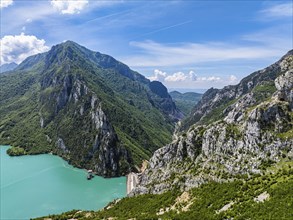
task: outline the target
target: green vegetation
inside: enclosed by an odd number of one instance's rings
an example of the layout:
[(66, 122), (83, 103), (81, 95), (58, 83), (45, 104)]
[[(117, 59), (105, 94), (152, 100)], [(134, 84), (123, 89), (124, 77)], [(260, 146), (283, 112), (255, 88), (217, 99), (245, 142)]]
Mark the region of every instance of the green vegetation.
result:
[(263, 83), (258, 85), (252, 90), (254, 97), (258, 103), (264, 101), (270, 97), (276, 90), (276, 88), (273, 81), (269, 81), (265, 82), (261, 82)]
[(16, 156), (25, 155), (27, 154), (25, 150), (23, 148), (17, 147), (12, 147), (7, 150), (7, 154), (9, 154), (11, 156)]
[(278, 137), (284, 140), (293, 138), (293, 112), (291, 112), (290, 111), (289, 115), (288, 119), (289, 118), (288, 122), (290, 122), (287, 124), (286, 131), (284, 132), (278, 133), (277, 136)]
[[(202, 185), (198, 188), (191, 189), (188, 193), (182, 193), (176, 190), (172, 192), (169, 191), (160, 195), (141, 195), (129, 198), (125, 198), (120, 201), (111, 203), (103, 210), (97, 212), (77, 211), (73, 211), (57, 215), (48, 216), (54, 220), (61, 220), (70, 218), (79, 219), (87, 219), (86, 215), (92, 219), (106, 219), (111, 217), (119, 219), (129, 219), (133, 218), (140, 219), (199, 219), (233, 219), (237, 220), (244, 219), (292, 219), (293, 213), (293, 197), (292, 193), (293, 179), (293, 175), (292, 162), (283, 162), (275, 165), (267, 172), (263, 175), (246, 176), (245, 179), (236, 180), (231, 182), (221, 183), (212, 182)], [(226, 210), (220, 211), (224, 206), (230, 204), (230, 208)], [(256, 200), (263, 193), (263, 201)]]
[(202, 96), (202, 94), (191, 92), (182, 93), (175, 91), (173, 91), (169, 93), (176, 105), (179, 109), (181, 111), (186, 115), (188, 115), (191, 111), (192, 109), (201, 98)]
[(277, 136), (281, 138), (282, 139), (292, 139), (293, 137), (293, 129), (290, 130), (286, 132), (277, 134)]
[(240, 140), (242, 136), (242, 135), (241, 131), (240, 131), (238, 126), (234, 124), (227, 124), (226, 129), (226, 138), (230, 138), (231, 137), (236, 140)]

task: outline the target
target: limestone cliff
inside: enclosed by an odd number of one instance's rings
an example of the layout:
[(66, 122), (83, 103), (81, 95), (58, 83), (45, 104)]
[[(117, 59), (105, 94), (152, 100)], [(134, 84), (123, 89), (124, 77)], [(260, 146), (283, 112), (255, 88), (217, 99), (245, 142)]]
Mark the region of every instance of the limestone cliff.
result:
[[(293, 114), (292, 104), (293, 98), (292, 94), (293, 88), (293, 51), (289, 51), (281, 60), (269, 67), (256, 72), (242, 80), (239, 85), (226, 87), (222, 90), (210, 89), (203, 95), (203, 99), (196, 106), (192, 115), (194, 122), (187, 131), (182, 133), (170, 144), (156, 151), (150, 160), (147, 168), (143, 173), (139, 174), (137, 186), (129, 195), (149, 193), (161, 193), (174, 188), (185, 190), (198, 186), (210, 180), (220, 181), (226, 181), (246, 175), (262, 173), (265, 167), (284, 158), (293, 159)], [(207, 120), (206, 116), (213, 119), (214, 121)], [(223, 108), (222, 102), (226, 103)], [(209, 115), (211, 112), (216, 115)]]

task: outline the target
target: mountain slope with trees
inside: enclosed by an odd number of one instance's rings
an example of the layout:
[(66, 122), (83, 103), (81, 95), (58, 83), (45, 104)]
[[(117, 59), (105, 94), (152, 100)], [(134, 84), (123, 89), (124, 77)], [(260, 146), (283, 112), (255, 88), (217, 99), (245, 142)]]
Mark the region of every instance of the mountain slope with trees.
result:
[(143, 160), (148, 159), (154, 151), (170, 141), (175, 123), (182, 115), (161, 83), (150, 81), (124, 64), (107, 55), (91, 51), (71, 41), (60, 44), (52, 47), (51, 51), (26, 58), (14, 71), (0, 75), (0, 144), (8, 144), (15, 147), (7, 152), (11, 155), (28, 154), (53, 153), (61, 156), (75, 166), (94, 170), (98, 175), (107, 176), (120, 176), (138, 168)]

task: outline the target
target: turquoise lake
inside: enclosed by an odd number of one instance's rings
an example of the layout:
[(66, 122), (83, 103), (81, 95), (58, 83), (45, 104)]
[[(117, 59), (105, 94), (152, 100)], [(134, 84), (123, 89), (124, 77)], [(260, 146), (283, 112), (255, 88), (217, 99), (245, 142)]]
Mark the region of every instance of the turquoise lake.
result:
[(97, 210), (102, 208), (114, 199), (126, 196), (126, 177), (105, 179), (101, 177), (96, 176), (90, 181), (86, 179), (87, 173), (83, 170), (75, 168), (59, 157), (52, 155), (45, 155), (11, 157), (6, 154), (7, 146), (0, 146), (1, 156), (1, 200), (0, 219), (28, 219), (34, 217), (38, 217), (51, 214), (57, 214), (74, 209), (87, 210)]

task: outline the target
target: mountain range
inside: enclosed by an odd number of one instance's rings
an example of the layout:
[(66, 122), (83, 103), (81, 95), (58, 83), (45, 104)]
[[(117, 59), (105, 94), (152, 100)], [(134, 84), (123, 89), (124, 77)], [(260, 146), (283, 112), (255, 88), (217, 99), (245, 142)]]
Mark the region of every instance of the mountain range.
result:
[(173, 137), (173, 141), (161, 148), (156, 150), (142, 171), (136, 174), (132, 173), (130, 177), (136, 179), (136, 183), (128, 197), (111, 203), (99, 212), (75, 211), (49, 217), (53, 219), (67, 218), (84, 219), (88, 218), (95, 219), (256, 219), (292, 219), (293, 201), (292, 193), (293, 177), (293, 50), (291, 50), (277, 62), (268, 67), (253, 73), (243, 79), (239, 84), (218, 89), (212, 88), (205, 92), (200, 100), (192, 110), (189, 116), (180, 122)]
[[(73, 211), (59, 215), (50, 216), (50, 219), (213, 219), (288, 219), (292, 218), (293, 202), (292, 195), (293, 171), (293, 49), (277, 62), (242, 79), (239, 84), (218, 89), (211, 88), (202, 95), (173, 93), (169, 94), (166, 87), (161, 82), (151, 81), (110, 56), (89, 50), (71, 41), (51, 47), (50, 51), (29, 57), (11, 71), (2, 73), (0, 77), (0, 143), (14, 146), (7, 151), (11, 155), (53, 153), (62, 157), (74, 166), (94, 170), (96, 174), (107, 177), (119, 176), (127, 174), (137, 180), (127, 198), (111, 202), (105, 209), (98, 211)], [(193, 107), (181, 105), (180, 111), (180, 102), (192, 101), (196, 103)]]
[(225, 87), (221, 89), (210, 89), (204, 94), (187, 119), (183, 120), (176, 137), (173, 142), (156, 151), (150, 160), (148, 168), (140, 175), (138, 187), (134, 188), (133, 194), (149, 193), (161, 193), (176, 187), (186, 190), (196, 187), (211, 180), (219, 182), (226, 181), (241, 175), (260, 174), (268, 165), (279, 162), (284, 158), (293, 160), (293, 50), (291, 50), (277, 62), (262, 70), (254, 72), (242, 80), (238, 85)]
[(110, 56), (89, 50), (71, 41), (54, 46), (48, 52), (28, 57), (12, 71), (0, 75), (0, 143), (14, 146), (7, 152), (11, 155), (36, 154), (50, 152), (61, 156), (74, 166), (93, 170), (99, 175), (108, 177), (123, 175), (133, 170), (138, 170), (143, 160), (149, 159), (153, 152), (170, 141), (175, 124), (183, 115), (177, 108), (164, 85), (158, 81), (151, 82), (146, 78)]

